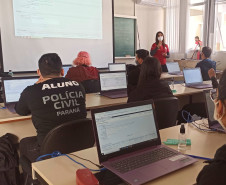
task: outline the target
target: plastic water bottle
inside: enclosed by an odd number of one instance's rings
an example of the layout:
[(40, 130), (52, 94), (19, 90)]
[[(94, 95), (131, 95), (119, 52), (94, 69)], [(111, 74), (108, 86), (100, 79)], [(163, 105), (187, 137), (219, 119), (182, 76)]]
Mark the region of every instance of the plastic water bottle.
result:
[(13, 74), (12, 70), (9, 70), (8, 75), (10, 75), (12, 78)]
[(187, 140), (185, 131), (185, 127), (183, 123), (182, 122), (179, 135), (178, 140), (178, 150), (181, 151), (185, 151), (186, 149), (186, 140)]

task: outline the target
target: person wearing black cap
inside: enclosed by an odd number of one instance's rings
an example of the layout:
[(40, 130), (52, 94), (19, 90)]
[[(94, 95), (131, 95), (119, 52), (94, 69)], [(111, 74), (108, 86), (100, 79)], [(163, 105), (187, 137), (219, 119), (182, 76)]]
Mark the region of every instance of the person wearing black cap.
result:
[[(218, 149), (213, 159), (205, 162), (209, 164), (205, 166), (204, 166), (197, 178), (197, 185), (211, 185), (215, 184), (220, 185), (225, 185), (226, 183), (226, 177), (225, 173), (226, 169), (226, 145), (224, 145)], [(224, 129), (225, 131), (226, 129), (226, 71), (225, 69), (220, 80), (216, 93), (211, 93), (211, 98), (214, 102), (215, 106), (214, 117), (221, 125)]]

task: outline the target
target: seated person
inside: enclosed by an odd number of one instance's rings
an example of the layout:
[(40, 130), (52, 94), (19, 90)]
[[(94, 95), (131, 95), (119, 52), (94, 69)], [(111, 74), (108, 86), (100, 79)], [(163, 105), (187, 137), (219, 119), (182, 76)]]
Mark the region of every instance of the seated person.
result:
[(161, 80), (160, 79), (162, 71), (161, 65), (157, 58), (151, 57), (146, 57), (144, 61), (141, 66), (138, 84), (136, 88), (128, 95), (128, 102), (140, 101), (145, 100), (159, 98), (168, 97), (172, 97), (173, 95), (167, 81)]
[(36, 129), (37, 133), (37, 137), (33, 137), (23, 138), (20, 143), (20, 153), (28, 158), (32, 163), (36, 160), (39, 155), (39, 151), (43, 140), (49, 131), (55, 127), (63, 123), (73, 120), (79, 119), (86, 118), (87, 112), (86, 114), (85, 95), (84, 90), (77, 82), (61, 77), (64, 75), (64, 71), (62, 68), (62, 63), (60, 58), (57, 54), (53, 53), (43, 55), (38, 62), (39, 68), (37, 72), (40, 77), (37, 83), (24, 89), (17, 104), (15, 105), (15, 109), (18, 114), (23, 116), (31, 114), (33, 124)]
[(209, 71), (212, 67), (216, 72), (216, 62), (211, 60), (211, 59), (208, 58), (211, 56), (212, 50), (210, 47), (204, 47), (203, 46), (201, 55), (202, 61), (197, 64), (196, 67), (200, 67), (202, 75), (203, 80), (205, 81), (210, 80), (208, 73), (208, 69)]
[(148, 51), (143, 49), (140, 49), (136, 51), (136, 64), (137, 64), (134, 68), (134, 69), (129, 72), (128, 75), (128, 86), (127, 88), (128, 94), (135, 88), (136, 88), (138, 81), (140, 72), (141, 64), (142, 64), (144, 59), (148, 56), (149, 56), (149, 52)]
[[(225, 173), (226, 169), (226, 145), (221, 146), (216, 152), (213, 160), (207, 161), (208, 165), (204, 166), (197, 178), (197, 185), (211, 185), (215, 184), (220, 185), (225, 185), (226, 183), (226, 177)], [(226, 130), (226, 70), (225, 70), (220, 80), (217, 90), (216, 96), (212, 96), (215, 106), (214, 116), (216, 120), (220, 123), (222, 127)], [(208, 145), (206, 142), (207, 146), (205, 147), (208, 147)]]
[(73, 65), (74, 63), (75, 67), (70, 67), (65, 77), (66, 78), (79, 82), (85, 81), (86, 80), (95, 79), (99, 79), (98, 73), (99, 73), (98, 69), (92, 66), (89, 65), (91, 65), (91, 61), (89, 53), (84, 51), (80, 51), (78, 54), (77, 58), (73, 61)]

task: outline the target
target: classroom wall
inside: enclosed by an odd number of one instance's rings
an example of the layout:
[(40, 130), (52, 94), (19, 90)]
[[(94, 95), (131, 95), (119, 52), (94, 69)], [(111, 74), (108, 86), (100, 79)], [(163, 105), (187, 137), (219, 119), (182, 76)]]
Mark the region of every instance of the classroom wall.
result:
[[(160, 7), (150, 6), (139, 5), (135, 3), (135, 0), (114, 0), (114, 13), (116, 14), (132, 16), (136, 16), (137, 18), (139, 37), (140, 35), (140, 49), (145, 49), (150, 50), (150, 48), (152, 44), (155, 40), (155, 36), (156, 32), (161, 30), (161, 31), (165, 32), (165, 11), (164, 9)], [(116, 63), (124, 62), (128, 64), (135, 64), (135, 59), (115, 59)], [(139, 42), (137, 38), (137, 49), (139, 49)]]

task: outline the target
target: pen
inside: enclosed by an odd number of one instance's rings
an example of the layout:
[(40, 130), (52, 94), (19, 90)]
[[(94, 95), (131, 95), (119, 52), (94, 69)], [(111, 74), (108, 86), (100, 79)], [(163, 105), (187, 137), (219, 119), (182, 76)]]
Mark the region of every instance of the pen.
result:
[(191, 155), (187, 155), (193, 158), (195, 158), (205, 160), (212, 160), (212, 159), (199, 156)]

